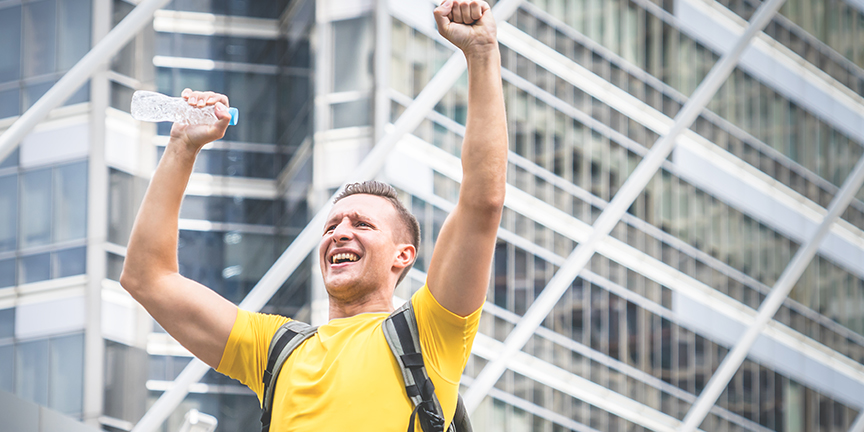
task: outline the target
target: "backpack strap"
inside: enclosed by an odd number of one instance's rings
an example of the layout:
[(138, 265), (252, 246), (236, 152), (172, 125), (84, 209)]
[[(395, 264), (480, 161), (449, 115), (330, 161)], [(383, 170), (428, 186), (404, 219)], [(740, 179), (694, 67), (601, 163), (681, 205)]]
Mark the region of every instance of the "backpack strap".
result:
[[(414, 425), (415, 417), (419, 418), (421, 427), (424, 432), (444, 432), (444, 425), (445, 421), (440, 404), (434, 390), (434, 386), (425, 368), (420, 346), (416, 320), (411, 300), (409, 300), (388, 317), (382, 326), (389, 346), (401, 370), (407, 394), (415, 407), (410, 418), (408, 432), (414, 432)], [(453, 430), (453, 423), (448, 430)]]
[(262, 432), (269, 432), (273, 406), (273, 395), (277, 378), (282, 367), (289, 356), (301, 343), (315, 334), (318, 328), (302, 322), (291, 320), (280, 327), (272, 337), (268, 353), (268, 359), (266, 368), (262, 378), (264, 386), (262, 406), (263, 410), (261, 419), (262, 427)]

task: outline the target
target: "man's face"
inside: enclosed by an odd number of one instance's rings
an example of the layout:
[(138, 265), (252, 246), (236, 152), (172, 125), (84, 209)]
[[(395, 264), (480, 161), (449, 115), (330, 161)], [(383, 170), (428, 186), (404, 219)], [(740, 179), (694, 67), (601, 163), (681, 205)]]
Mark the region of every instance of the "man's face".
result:
[[(384, 287), (390, 287), (395, 272), (397, 276), (401, 269), (393, 267), (400, 265), (400, 257), (405, 246), (400, 241), (403, 237), (397, 211), (387, 199), (378, 196), (365, 194), (356, 194), (344, 198), (335, 204), (327, 220), (319, 248), (319, 261), (324, 282), (329, 294), (343, 301), (352, 301)], [(413, 260), (413, 248), (410, 256)]]

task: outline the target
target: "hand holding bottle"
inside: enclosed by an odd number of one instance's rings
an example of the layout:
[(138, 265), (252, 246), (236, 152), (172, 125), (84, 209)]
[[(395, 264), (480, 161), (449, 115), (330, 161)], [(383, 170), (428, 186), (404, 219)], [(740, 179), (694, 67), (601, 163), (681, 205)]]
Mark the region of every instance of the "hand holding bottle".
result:
[(228, 109), (229, 103), (227, 96), (212, 92), (193, 91), (188, 88), (181, 93), (181, 97), (187, 102), (189, 106), (201, 109), (212, 106), (216, 117), (217, 121), (211, 124), (184, 124), (176, 121), (171, 128), (171, 139), (181, 141), (191, 150), (197, 151), (207, 144), (223, 137), (232, 119)]

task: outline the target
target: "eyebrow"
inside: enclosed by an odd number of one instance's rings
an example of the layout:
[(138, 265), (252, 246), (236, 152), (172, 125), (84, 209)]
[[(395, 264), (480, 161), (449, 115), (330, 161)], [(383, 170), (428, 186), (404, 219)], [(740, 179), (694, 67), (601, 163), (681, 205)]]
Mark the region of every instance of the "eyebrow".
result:
[(338, 214), (331, 217), (325, 224), (325, 229), (331, 225), (335, 220), (345, 218), (343, 217), (347, 216), (352, 219), (371, 220), (373, 218), (360, 213), (356, 210), (352, 210), (345, 213)]

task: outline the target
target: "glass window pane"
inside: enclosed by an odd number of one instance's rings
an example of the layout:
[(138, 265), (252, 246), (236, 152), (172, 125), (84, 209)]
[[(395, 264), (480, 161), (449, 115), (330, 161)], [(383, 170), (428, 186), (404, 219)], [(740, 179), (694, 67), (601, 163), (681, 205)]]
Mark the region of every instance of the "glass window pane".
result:
[(18, 165), (19, 157), (19, 150), (17, 147), (6, 159), (0, 162), (0, 168), (6, 168), (16, 166)]
[(108, 252), (107, 255), (107, 262), (106, 277), (111, 280), (119, 281), (122, 271), (124, 263), (124, 257)]
[(357, 101), (341, 103), (332, 105), (333, 119), (333, 129), (370, 125), (371, 122), (370, 113), (370, 105), (369, 100), (365, 98)]
[(86, 273), (86, 247), (79, 247), (70, 249), (62, 250), (54, 253), (55, 260), (53, 270), (53, 278), (59, 278), (80, 275)]
[(54, 225), (54, 242), (84, 238), (86, 234), (87, 175), (87, 162), (82, 162), (65, 166), (55, 169), (54, 179), (55, 183), (55, 204), (53, 213)]
[(52, 80), (27, 86), (24, 90), (23, 106), (23, 110), (27, 110), (33, 105), (54, 85), (55, 81)]
[(51, 216), (51, 169), (44, 169), (26, 173), (21, 176), (21, 195), (20, 222), (21, 248), (48, 244), (51, 239), (50, 232)]
[(55, 32), (56, 26), (55, 20), (56, 8), (55, 0), (44, 0), (25, 4), (24, 9), (24, 50), (27, 54), (24, 58), (24, 78), (55, 72), (55, 46), (56, 36)]
[(71, 96), (63, 103), (63, 106), (68, 106), (86, 102), (90, 100), (90, 87), (89, 81), (83, 85)]
[(7, 287), (15, 286), (15, 277), (16, 273), (15, 262), (15, 258), (10, 258), (12, 259), (0, 260), (0, 288)]
[(17, 241), (17, 175), (11, 175), (0, 177), (0, 252), (5, 251), (11, 251), (16, 249)]
[(76, 415), (82, 411), (84, 346), (83, 334), (51, 339), (50, 344), (49, 399), (49, 407), (67, 415)]
[(48, 340), (39, 340), (17, 344), (15, 356), (15, 393), (21, 398), (46, 407), (48, 403), (48, 359)]
[[(5, 118), (20, 115), (20, 91), (17, 87), (2, 91), (0, 91), (0, 118)], [(1, 22), (0, 26), (2, 26)], [(0, 50), (2, 50), (1, 46)]]
[(362, 90), (369, 90), (372, 85), (372, 45), (371, 20), (368, 16), (333, 22), (334, 42), (334, 79), (333, 88), (335, 92)]
[(0, 339), (11, 338), (14, 336), (15, 308), (8, 308), (0, 310)]
[(0, 38), (3, 42), (0, 46), (0, 82), (6, 82), (20, 79), (20, 65), (21, 25), (21, 6), (14, 6), (0, 9)]
[(90, 47), (91, 35), (91, 0), (60, 0), (60, 10), (58, 48), (58, 70), (66, 70), (70, 68), (87, 53)]
[(108, 200), (109, 214), (108, 238), (110, 242), (125, 246), (128, 241), (135, 215), (142, 200), (147, 184), (145, 180), (117, 170), (111, 169), (109, 173), (109, 196)]
[(110, 103), (112, 107), (125, 112), (131, 112), (131, 100), (134, 90), (119, 83), (111, 81), (111, 94)]
[(0, 391), (6, 391), (4, 392), (14, 393), (14, 368), (13, 345), (9, 344), (10, 345), (0, 345)]
[(23, 284), (37, 282), (47, 280), (50, 278), (50, 253), (42, 253), (44, 254), (33, 255), (21, 258), (19, 261), (20, 266), (19, 271), (19, 284)]

